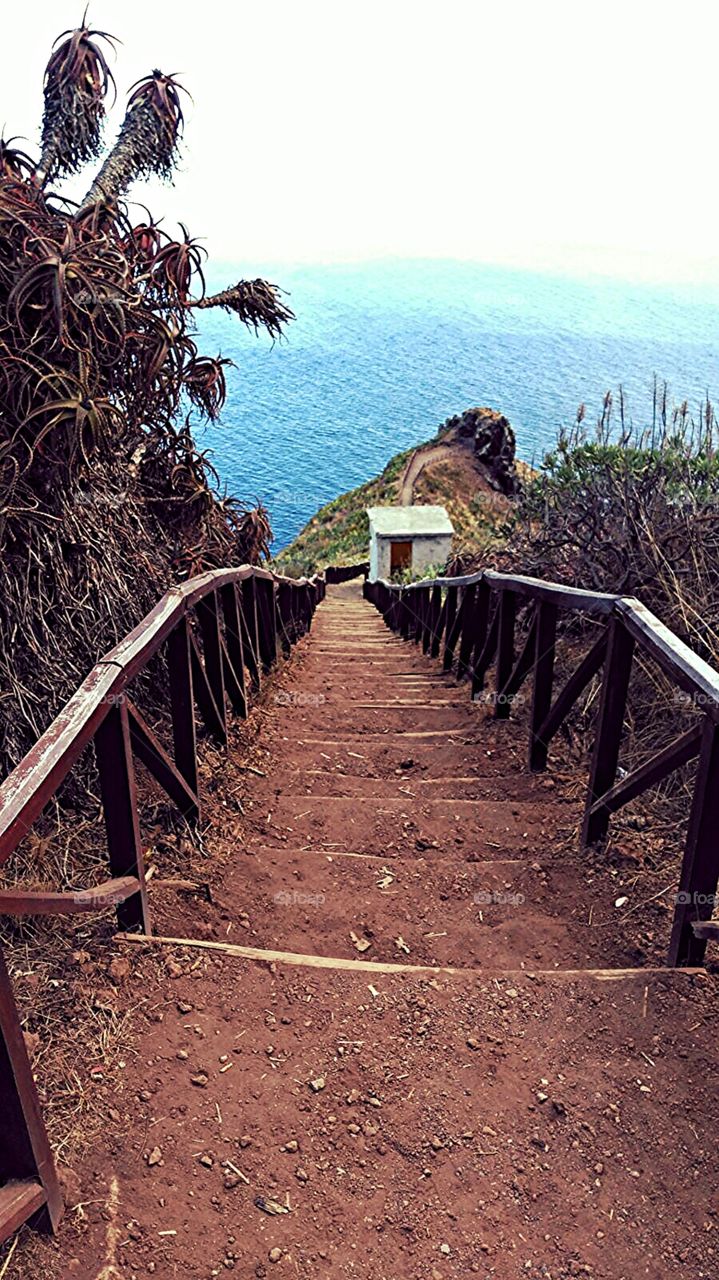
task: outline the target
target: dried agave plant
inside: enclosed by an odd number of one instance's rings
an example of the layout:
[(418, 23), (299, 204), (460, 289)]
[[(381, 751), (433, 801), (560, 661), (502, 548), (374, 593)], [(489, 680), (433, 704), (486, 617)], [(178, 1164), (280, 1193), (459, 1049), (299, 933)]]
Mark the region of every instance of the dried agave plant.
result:
[(57, 40), (45, 72), (42, 147), (39, 171), (45, 182), (53, 181), (56, 177), (76, 172), (87, 162), (97, 157), (100, 151), (105, 110), (104, 101), (109, 87), (115, 83), (103, 51), (97, 41), (101, 40), (113, 48), (117, 42), (108, 33), (89, 29), (84, 25), (73, 31), (65, 31)]
[(45, 73), (41, 156), (36, 163), (14, 138), (0, 141), (0, 550), (3, 568), (0, 612), (0, 769), (13, 766), (102, 651), (136, 622), (171, 579), (209, 567), (266, 557), (272, 535), (267, 514), (220, 495), (216, 474), (193, 438), (194, 417), (217, 419), (225, 399), (227, 359), (199, 354), (195, 340), (194, 311), (217, 306), (235, 314), (250, 329), (278, 338), (292, 316), (277, 287), (262, 280), (243, 281), (213, 296), (205, 296), (202, 250), (183, 225), (175, 239), (148, 214), (134, 223), (123, 200), (133, 182), (151, 175), (171, 177), (183, 131), (182, 89), (175, 77), (157, 70), (133, 85), (119, 134), (79, 207), (57, 193), (57, 183), (99, 156), (107, 97), (116, 87), (106, 58), (117, 42), (108, 33), (91, 29), (84, 20), (79, 29), (63, 33), (54, 47)]
[(238, 316), (241, 321), (258, 332), (259, 328), (263, 327), (275, 338), (280, 337), (287, 322), (294, 318), (293, 313), (282, 303), (280, 290), (275, 286), (261, 279), (253, 281), (241, 281), (236, 285), (211, 296), (203, 298), (194, 304), (199, 308), (219, 307)]

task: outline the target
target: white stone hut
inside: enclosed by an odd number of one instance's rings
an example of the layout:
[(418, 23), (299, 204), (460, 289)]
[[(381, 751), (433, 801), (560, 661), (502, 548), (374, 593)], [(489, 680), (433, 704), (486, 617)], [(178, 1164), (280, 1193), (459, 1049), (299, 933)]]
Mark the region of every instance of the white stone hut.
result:
[(441, 506), (408, 505), (402, 506), (372, 507), (368, 509), (370, 537), (370, 559), (369, 581), (373, 582), (379, 579), (388, 579), (405, 569), (417, 574), (431, 566), (443, 566), (451, 550), (453, 528), (446, 509)]

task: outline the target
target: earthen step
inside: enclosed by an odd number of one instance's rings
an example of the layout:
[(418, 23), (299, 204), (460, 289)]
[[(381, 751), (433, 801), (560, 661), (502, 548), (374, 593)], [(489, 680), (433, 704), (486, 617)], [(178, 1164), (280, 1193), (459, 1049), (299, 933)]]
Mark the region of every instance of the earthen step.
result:
[[(415, 799), (439, 799), (451, 795), (459, 795), (464, 799), (487, 800), (531, 800), (537, 804), (561, 803), (563, 798), (556, 795), (556, 784), (542, 776), (517, 772), (512, 774), (496, 773), (492, 775), (469, 774), (456, 776), (417, 776), (415, 769), (391, 771), (382, 777), (360, 773), (346, 768), (313, 768), (283, 771), (280, 778), (267, 778), (269, 789), (283, 789), (300, 794), (319, 796), (340, 796), (371, 800), (378, 796)], [(252, 779), (252, 795), (261, 795), (264, 784)]]
[(289, 723), (299, 739), (314, 733), (338, 731), (364, 737), (374, 734), (394, 734), (407, 738), (414, 734), (438, 733), (473, 734), (480, 730), (484, 719), (484, 710), (469, 703), (452, 707), (410, 706), (394, 707), (384, 706), (380, 708), (361, 707), (351, 703), (333, 705), (327, 701), (311, 704), (298, 704), (272, 709), (275, 716), (280, 709), (284, 712), (283, 719)]
[[(561, 959), (567, 929), (551, 915), (551, 898), (542, 876), (521, 860), (474, 864), (448, 858), (433, 863), (427, 859), (403, 860), (263, 847), (237, 861), (229, 885), (215, 893), (214, 904), (187, 905), (187, 929), (195, 933), (200, 920), (215, 925), (214, 936), (252, 946), (376, 960), (458, 966), (511, 965), (521, 956), (527, 963), (548, 965)], [(165, 900), (153, 905), (157, 927), (163, 929), (163, 919), (178, 921), (178, 909)]]
[[(440, 730), (382, 734), (316, 733), (288, 734), (284, 723), (280, 723), (274, 745), (275, 754), (297, 748), (302, 752), (303, 766), (332, 769), (338, 765), (354, 773), (378, 777), (396, 776), (395, 771), (405, 766), (403, 772), (412, 772), (413, 776), (446, 777), (456, 772), (459, 777), (473, 772), (485, 777), (508, 775), (513, 772), (527, 776), (526, 759), (526, 743), (512, 739), (503, 752), (489, 744), (483, 731), (480, 735), (459, 730)], [(279, 772), (276, 763), (273, 772)]]
[(547, 842), (556, 837), (556, 820), (549, 811), (538, 810), (535, 802), (469, 799), (465, 797), (447, 798), (378, 797), (374, 800), (340, 797), (281, 794), (258, 797), (256, 803), (246, 801), (247, 818), (252, 819), (256, 815), (261, 831), (274, 841), (291, 838), (293, 842), (336, 843), (341, 847), (374, 853), (392, 849), (405, 853), (422, 852), (424, 846), (444, 853), (461, 851), (469, 857), (493, 857), (491, 851), (516, 849), (525, 852), (543, 849)]

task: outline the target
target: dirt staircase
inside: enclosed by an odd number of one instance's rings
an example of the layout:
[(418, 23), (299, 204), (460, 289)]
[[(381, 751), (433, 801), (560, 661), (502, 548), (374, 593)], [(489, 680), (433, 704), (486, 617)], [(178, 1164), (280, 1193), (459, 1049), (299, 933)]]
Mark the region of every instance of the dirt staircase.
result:
[(438, 673), (438, 665), (389, 632), (353, 583), (332, 590), (316, 621), (310, 642), (294, 662), (287, 686), (273, 696), (273, 744), (264, 779), (252, 779), (252, 813), (260, 815), (247, 846), (252, 856), (234, 869), (223, 899), (233, 912), (248, 911), (252, 945), (335, 957), (442, 966), (507, 968), (550, 966), (561, 961), (566, 934), (543, 864), (556, 827), (558, 807), (544, 781), (527, 775), (520, 760), (496, 759), (498, 733), (483, 708), (471, 704), (466, 689)]
[(430, 1280), (470, 1276), (517, 1280), (709, 1278), (719, 1274), (716, 1234), (716, 1102), (701, 1091), (717, 1067), (710, 977), (627, 965), (587, 920), (587, 868), (555, 858), (579, 820), (576, 804), (552, 779), (527, 774), (520, 742), (419, 649), (390, 633), (354, 583), (330, 589), (309, 633), (268, 693), (253, 763), (221, 779), (217, 839), (232, 840), (234, 795), (243, 809), (243, 826), (211, 903), (156, 903), (157, 932), (189, 943), (123, 944), (154, 996), (132, 1072), (116, 1106), (136, 1117), (129, 1132), (97, 1157), (95, 1196), (105, 1212), (90, 1208), (69, 1274), (173, 1277), (252, 1276)]

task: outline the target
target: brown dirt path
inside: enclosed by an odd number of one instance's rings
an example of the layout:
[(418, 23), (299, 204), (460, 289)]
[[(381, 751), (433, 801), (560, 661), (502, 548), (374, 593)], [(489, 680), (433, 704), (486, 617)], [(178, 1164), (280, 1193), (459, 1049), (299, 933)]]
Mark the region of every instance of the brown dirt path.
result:
[(404, 506), (413, 504), (414, 487), (421, 473), (428, 464), (434, 463), (456, 456), (457, 449), (447, 445), (437, 445), (418, 449), (413, 452), (405, 467), (398, 486), (398, 504)]
[[(719, 1272), (717, 1173), (715, 978), (638, 967), (632, 939), (606, 927), (619, 881), (568, 855), (579, 814), (571, 783), (526, 775), (521, 741), (415, 648), (392, 636), (352, 584), (330, 590), (307, 637), (270, 691), (251, 761), (230, 758), (213, 780), (212, 827), (205, 835), (214, 902), (158, 893), (152, 896), (158, 934), (265, 949), (265, 959), (251, 960), (200, 947), (117, 942), (130, 971), (119, 987), (125, 1001), (139, 1001), (138, 1032), (119, 1071), (94, 1085), (108, 1110), (106, 1145), (92, 1150), (58, 1247), (38, 1245), (22, 1276), (58, 1275), (93, 1280), (284, 1276), (315, 1280), (569, 1280), (715, 1280)], [(371, 964), (365, 972), (272, 959), (273, 950)], [(382, 970), (396, 964), (437, 966), (436, 972)]]

